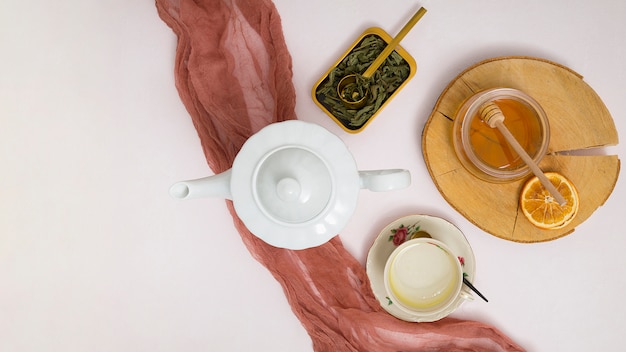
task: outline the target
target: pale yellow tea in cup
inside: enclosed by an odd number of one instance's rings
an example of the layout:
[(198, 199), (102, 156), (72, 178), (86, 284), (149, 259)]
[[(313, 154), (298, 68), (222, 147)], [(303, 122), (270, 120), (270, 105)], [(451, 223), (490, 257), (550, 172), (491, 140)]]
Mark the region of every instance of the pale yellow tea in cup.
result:
[(387, 262), (385, 270), (385, 284), (391, 300), (395, 304), (401, 309), (411, 313), (421, 313), (432, 314), (440, 312), (449, 306), (460, 294), (462, 283), (462, 269), (456, 256), (441, 242), (433, 239), (423, 238), (418, 238), (406, 242), (394, 250)]

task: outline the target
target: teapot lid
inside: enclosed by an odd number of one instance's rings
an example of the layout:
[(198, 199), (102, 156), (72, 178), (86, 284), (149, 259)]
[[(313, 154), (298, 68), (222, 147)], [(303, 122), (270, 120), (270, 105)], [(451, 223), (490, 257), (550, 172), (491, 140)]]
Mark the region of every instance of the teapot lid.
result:
[(318, 246), (328, 241), (342, 230), (355, 210), (360, 184), (359, 174), (354, 159), (341, 139), (319, 125), (297, 120), (289, 120), (268, 125), (247, 140), (234, 160), (230, 185), (234, 208), (237, 214), (252, 233), (273, 246), (291, 249), (302, 249)]

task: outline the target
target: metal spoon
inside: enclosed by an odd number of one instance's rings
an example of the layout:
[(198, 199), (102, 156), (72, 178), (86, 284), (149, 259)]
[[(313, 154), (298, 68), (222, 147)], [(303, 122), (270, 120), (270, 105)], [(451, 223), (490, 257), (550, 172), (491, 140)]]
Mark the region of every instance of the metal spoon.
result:
[(486, 302), (488, 302), (487, 298), (473, 286), (473, 284), (467, 280), (465, 276), (463, 278), (463, 283), (467, 286), (481, 298)]

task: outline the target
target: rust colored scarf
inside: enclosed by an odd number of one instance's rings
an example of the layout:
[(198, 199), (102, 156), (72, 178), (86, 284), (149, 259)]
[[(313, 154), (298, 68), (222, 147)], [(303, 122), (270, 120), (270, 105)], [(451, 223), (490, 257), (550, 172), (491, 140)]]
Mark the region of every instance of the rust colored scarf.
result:
[[(159, 15), (178, 37), (175, 65), (176, 86), (197, 130), (206, 159), (211, 169), (217, 174), (230, 168), (237, 153), (247, 138), (268, 124), (295, 118), (295, 92), (293, 87), (291, 57), (285, 43), (280, 17), (271, 0), (155, 0)], [(383, 310), (371, 291), (365, 270), (343, 246), (338, 235), (320, 247), (298, 251), (276, 248), (265, 243), (250, 233), (234, 212), (231, 201), (227, 201), (234, 223), (251, 255), (270, 271), (283, 288), (293, 311), (309, 334), (315, 351), (522, 351), (520, 347), (493, 327), (477, 322), (446, 318), (434, 323), (409, 323), (396, 319)]]

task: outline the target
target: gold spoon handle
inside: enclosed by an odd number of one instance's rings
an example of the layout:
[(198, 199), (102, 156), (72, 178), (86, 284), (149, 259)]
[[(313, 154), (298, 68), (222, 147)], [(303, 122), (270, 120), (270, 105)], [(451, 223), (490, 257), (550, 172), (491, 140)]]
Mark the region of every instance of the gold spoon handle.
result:
[(397, 46), (400, 42), (412, 28), (421, 18), (426, 12), (425, 8), (421, 7), (405, 25), (397, 35), (384, 49), (372, 63), (368, 68), (363, 74), (363, 77), (367, 78), (371, 77), (378, 68)]

